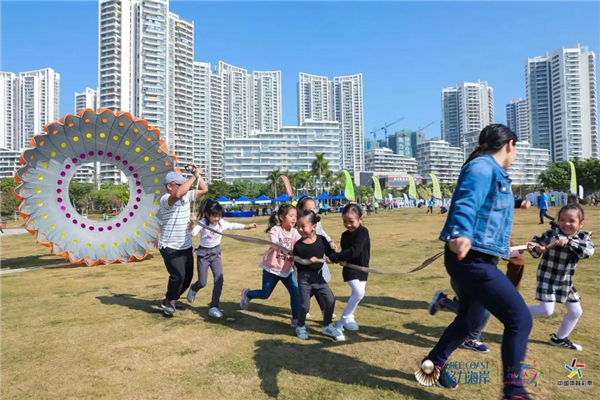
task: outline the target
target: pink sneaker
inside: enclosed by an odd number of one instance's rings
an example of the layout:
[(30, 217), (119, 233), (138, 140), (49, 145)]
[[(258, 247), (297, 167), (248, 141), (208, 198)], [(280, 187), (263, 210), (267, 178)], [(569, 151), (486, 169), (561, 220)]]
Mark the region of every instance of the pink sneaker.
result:
[(247, 294), (249, 291), (249, 289), (247, 288), (242, 290), (241, 296), (239, 304), (241, 309), (246, 310), (248, 309), (250, 300), (247, 296)]

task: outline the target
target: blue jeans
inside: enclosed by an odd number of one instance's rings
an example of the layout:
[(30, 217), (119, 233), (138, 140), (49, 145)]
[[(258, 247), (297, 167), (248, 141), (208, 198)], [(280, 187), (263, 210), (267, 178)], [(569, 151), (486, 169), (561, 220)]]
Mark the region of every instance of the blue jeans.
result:
[(427, 357), (436, 365), (444, 365), (452, 353), (468, 338), (470, 331), (469, 321), (480, 320), (486, 309), (503, 323), (504, 331), (501, 351), (503, 364), (504, 392), (505, 396), (512, 396), (524, 393), (521, 371), (522, 364), (526, 355), (529, 334), (532, 328), (532, 318), (528, 308), (523, 299), (515, 287), (505, 275), (496, 266), (498, 258), (475, 251), (470, 251), (465, 259), (458, 261), (457, 256), (446, 248), (445, 257), (445, 266), (452, 279), (456, 282), (460, 291), (459, 304), (459, 312), (455, 319), (446, 329), (438, 342)]
[(287, 277), (283, 277), (270, 273), (263, 269), (262, 285), (262, 289), (252, 290), (247, 293), (247, 297), (250, 299), (268, 299), (279, 281), (283, 283), (290, 295), (290, 302), (292, 314), (292, 319), (297, 320), (299, 315), (300, 301), (299, 291), (297, 282), (293, 272), (290, 273)]
[(540, 209), (540, 214), (539, 212), (540, 218), (540, 224), (542, 224), (544, 223), (544, 219), (543, 218), (545, 217), (551, 221), (552, 221), (556, 220), (546, 212), (549, 210), (545, 209)]
[[(491, 316), (491, 313), (485, 309), (478, 301), (474, 301), (471, 307), (476, 310), (469, 315), (468, 316), (469, 332), (468, 340), (474, 340), (481, 341), (481, 335), (483, 331), (488, 323)], [(460, 299), (460, 289), (458, 283), (451, 278), (451, 285), (456, 294), (457, 298)], [(459, 305), (453, 301), (451, 302), (456, 304), (456, 307), (447, 307), (452, 311), (458, 314)], [(483, 308), (483, 311), (479, 310), (478, 307)]]

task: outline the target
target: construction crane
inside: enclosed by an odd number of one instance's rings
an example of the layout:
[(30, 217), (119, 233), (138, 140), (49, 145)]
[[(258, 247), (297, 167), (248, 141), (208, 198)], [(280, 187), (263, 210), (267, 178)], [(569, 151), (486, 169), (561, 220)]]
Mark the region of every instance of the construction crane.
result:
[(383, 127), (375, 129), (371, 132), (369, 133), (373, 134), (374, 138), (375, 141), (376, 139), (376, 133), (382, 130), (383, 130), (385, 135), (385, 140), (387, 144), (388, 138), (388, 133), (387, 128), (388, 128), (404, 119), (404, 117), (403, 117), (389, 124), (385, 124)]
[(425, 129), (433, 124), (437, 122), (438, 121), (434, 121), (430, 123), (423, 127), (418, 128), (417, 132), (419, 132)]

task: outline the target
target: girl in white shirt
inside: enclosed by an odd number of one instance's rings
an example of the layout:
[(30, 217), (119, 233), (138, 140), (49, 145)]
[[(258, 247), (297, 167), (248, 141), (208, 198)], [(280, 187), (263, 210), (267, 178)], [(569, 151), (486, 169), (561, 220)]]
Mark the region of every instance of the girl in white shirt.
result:
[[(198, 225), (192, 229), (192, 236), (196, 236), (200, 233), (200, 246), (196, 249), (197, 259), (198, 281), (191, 286), (188, 292), (187, 297), (188, 302), (193, 303), (199, 290), (205, 287), (207, 283), (208, 273), (209, 267), (213, 275), (214, 285), (209, 312), (209, 316), (217, 318), (221, 318), (223, 313), (218, 309), (224, 281), (221, 257), (221, 249), (220, 244), (222, 236)], [(217, 202), (213, 200), (205, 200), (201, 206), (201, 213), (203, 216), (201, 223), (219, 232), (229, 230), (256, 229), (256, 223), (248, 224), (231, 223), (223, 219), (224, 211), (221, 205)]]

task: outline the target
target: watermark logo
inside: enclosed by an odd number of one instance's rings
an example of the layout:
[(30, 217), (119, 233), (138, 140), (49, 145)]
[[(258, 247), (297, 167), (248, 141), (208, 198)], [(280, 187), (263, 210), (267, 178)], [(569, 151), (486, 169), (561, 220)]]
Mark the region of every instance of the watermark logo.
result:
[[(568, 373), (568, 380), (558, 380), (557, 385), (562, 388), (579, 389), (591, 389), (593, 386), (593, 380), (584, 380), (582, 371), (585, 367), (585, 364), (577, 362), (577, 359), (573, 359), (570, 364), (564, 364), (564, 368)], [(572, 379), (576, 377), (578, 379)]]
[(521, 378), (524, 384), (535, 387), (537, 387), (543, 374), (543, 372), (540, 368), (535, 359), (531, 361), (526, 360), (522, 362), (521, 371)]
[(579, 364), (577, 363), (577, 359), (573, 359), (571, 365), (565, 364), (565, 369), (569, 372), (568, 377), (571, 378), (577, 376), (581, 379), (583, 375), (581, 369), (585, 368), (585, 364)]
[(446, 364), (444, 372), (447, 378), (448, 379), (462, 385), (486, 385), (490, 383), (490, 370), (489, 362), (468, 361), (466, 362), (450, 362)]

